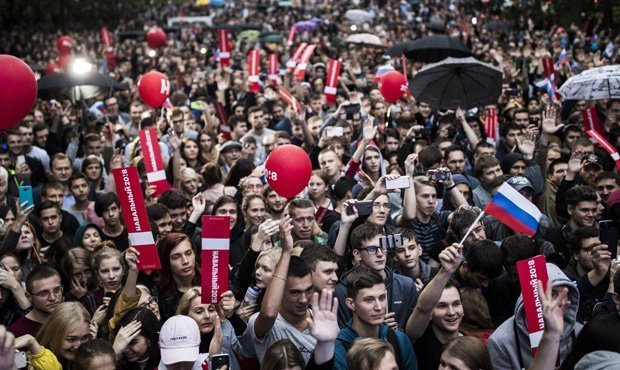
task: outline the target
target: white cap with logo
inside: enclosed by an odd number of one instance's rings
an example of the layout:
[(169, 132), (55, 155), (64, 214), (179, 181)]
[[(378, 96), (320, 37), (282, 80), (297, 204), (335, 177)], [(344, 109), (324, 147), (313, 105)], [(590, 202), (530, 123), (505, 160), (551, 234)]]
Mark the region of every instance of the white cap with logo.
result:
[(163, 364), (168, 365), (183, 362), (194, 362), (198, 358), (200, 341), (200, 331), (196, 322), (190, 317), (181, 315), (177, 315), (168, 319), (161, 328), (159, 339), (159, 344), (161, 352), (161, 357)]

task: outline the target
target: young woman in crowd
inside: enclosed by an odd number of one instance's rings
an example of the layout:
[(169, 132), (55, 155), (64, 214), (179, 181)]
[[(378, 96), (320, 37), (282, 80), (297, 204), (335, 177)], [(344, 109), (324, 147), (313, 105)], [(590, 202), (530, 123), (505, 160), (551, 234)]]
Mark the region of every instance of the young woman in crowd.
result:
[(329, 184), (329, 180), (327, 176), (323, 171), (319, 170), (314, 170), (310, 178), (308, 185), (308, 198), (314, 202), (315, 209), (324, 208), (328, 210), (333, 210), (334, 206), (331, 197), (330, 189)]
[(81, 172), (88, 178), (89, 186), (89, 190), (88, 201), (95, 201), (98, 194), (104, 192), (105, 187), (105, 183), (103, 179), (103, 166), (101, 162), (100, 158), (94, 155), (89, 155), (84, 158), (82, 163)]
[(200, 158), (201, 162), (205, 164), (210, 163), (217, 163), (218, 156), (218, 152), (216, 146), (216, 138), (210, 134), (204, 131), (201, 131), (198, 136), (198, 139), (200, 151)]
[(152, 312), (146, 308), (136, 308), (127, 312), (118, 323), (118, 329), (116, 333), (113, 333), (113, 346), (116, 356), (119, 369), (136, 370), (145, 370), (157, 368), (161, 357), (158, 343), (159, 337), (160, 323)]
[(89, 224), (82, 225), (75, 231), (74, 240), (74, 246), (83, 248), (87, 250), (92, 253), (96, 252), (96, 247), (103, 241), (102, 237), (103, 233), (100, 227), (91, 223), (87, 223)]
[(181, 171), (180, 188), (181, 192), (187, 199), (191, 199), (200, 192), (202, 186), (201, 182), (201, 178), (196, 171), (192, 168), (188, 167)]
[(122, 286), (122, 282), (125, 270), (123, 266), (121, 253), (117, 249), (104, 248), (96, 252), (93, 257), (93, 269), (97, 278), (100, 287), (94, 294), (97, 306), (101, 305), (104, 301), (104, 297), (110, 297)]
[(189, 138), (183, 138), (181, 143), (180, 152), (182, 157), (185, 161), (188, 168), (191, 168), (198, 172), (199, 172), (204, 164), (201, 157), (201, 150), (199, 145), (197, 141), (193, 139)]
[(73, 370), (116, 370), (116, 355), (113, 346), (107, 341), (103, 339), (95, 339), (82, 344), (77, 350), (73, 363)]
[(448, 341), (444, 346), (440, 361), (439, 370), (450, 370), (454, 369), (463, 370), (493, 370), (493, 368), (487, 348), (481, 340), (475, 337), (469, 336), (465, 336)]
[(5, 326), (9, 327), (22, 316), (26, 314), (31, 304), (27, 298), (25, 289), (23, 285), (23, 274), (19, 260), (15, 254), (8, 252), (0, 256), (0, 323)]
[(94, 293), (97, 287), (97, 279), (93, 271), (93, 259), (92, 255), (88, 250), (81, 248), (73, 248), (68, 251), (62, 261), (61, 268), (66, 278), (69, 282), (70, 289), (66, 297), (67, 300), (76, 300), (81, 302), (92, 316), (98, 308)]
[(254, 226), (258, 226), (265, 220), (266, 210), (266, 203), (262, 195), (256, 194), (249, 194), (243, 198), (241, 205), (242, 210), (244, 217), (246, 225), (245, 224), (246, 230)]

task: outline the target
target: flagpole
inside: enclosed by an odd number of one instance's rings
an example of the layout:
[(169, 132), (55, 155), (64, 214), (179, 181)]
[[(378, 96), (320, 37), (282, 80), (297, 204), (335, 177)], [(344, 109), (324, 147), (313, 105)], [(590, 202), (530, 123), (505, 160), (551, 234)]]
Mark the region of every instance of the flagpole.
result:
[(471, 225), (463, 237), (459, 244), (463, 245), (464, 242), (471, 233), (473, 230), (475, 226), (481, 219), (485, 214), (484, 210), (483, 212), (482, 210), (480, 213)]

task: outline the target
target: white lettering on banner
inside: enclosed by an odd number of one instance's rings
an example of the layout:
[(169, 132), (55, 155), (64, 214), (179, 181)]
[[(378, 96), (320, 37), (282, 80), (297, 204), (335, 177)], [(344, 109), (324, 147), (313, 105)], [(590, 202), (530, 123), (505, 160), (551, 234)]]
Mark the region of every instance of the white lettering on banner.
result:
[(148, 150), (150, 154), (150, 159), (151, 165), (153, 170), (157, 169), (157, 166), (153, 148), (151, 132), (150, 131), (146, 131), (145, 133), (146, 143)]
[(544, 322), (541, 302), (537, 285), (538, 280), (537, 276), (537, 272), (534, 266), (535, 264), (533, 260), (528, 261), (529, 273), (530, 285), (532, 288), (537, 317), (537, 322), (540, 330), (544, 329)]
[(167, 79), (163, 79), (162, 77), (161, 81), (160, 94), (169, 94), (170, 92), (170, 83)]
[(127, 194), (127, 199), (128, 199), (131, 217), (137, 232), (141, 232), (142, 230), (140, 223), (134, 198), (133, 193), (127, 172), (124, 168), (122, 174), (123, 176), (124, 190)]
[(219, 289), (218, 277), (219, 275), (219, 252), (217, 251), (213, 251), (212, 258), (212, 286), (211, 297), (214, 302), (218, 300), (217, 294)]

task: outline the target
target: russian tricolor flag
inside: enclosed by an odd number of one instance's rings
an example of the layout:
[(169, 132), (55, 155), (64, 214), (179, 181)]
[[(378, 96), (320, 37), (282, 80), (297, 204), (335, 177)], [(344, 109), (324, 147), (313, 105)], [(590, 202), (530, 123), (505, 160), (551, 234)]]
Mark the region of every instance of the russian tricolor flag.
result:
[(484, 212), (494, 217), (515, 231), (532, 236), (536, 234), (542, 214), (538, 208), (512, 187), (508, 183), (504, 182), (500, 187), (497, 192), (492, 198), (489, 204), (485, 207)]

